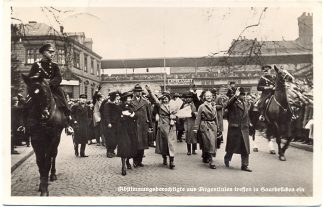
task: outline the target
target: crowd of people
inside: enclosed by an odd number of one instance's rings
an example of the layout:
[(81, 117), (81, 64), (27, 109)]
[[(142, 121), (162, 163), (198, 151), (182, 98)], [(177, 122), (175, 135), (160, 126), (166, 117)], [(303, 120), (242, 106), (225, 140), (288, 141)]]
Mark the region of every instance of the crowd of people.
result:
[[(243, 72), (205, 72), (194, 74), (196, 73), (168, 74), (167, 77), (169, 79), (183, 79), (202, 78), (227, 78), (252, 77), (259, 77), (261, 73), (257, 72), (246, 72), (242, 71)], [(103, 81), (113, 81), (134, 80), (150, 80), (154, 79), (161, 80), (164, 78), (163, 74), (132, 74), (126, 75), (114, 74), (110, 76), (104, 73), (101, 77)]]
[[(126, 175), (128, 169), (144, 167), (143, 161), (144, 151), (150, 147), (155, 147), (155, 152), (161, 155), (163, 164), (168, 165), (170, 169), (175, 169), (176, 143), (181, 142), (184, 135), (187, 146), (187, 155), (195, 155), (198, 147), (202, 150), (202, 162), (206, 163), (212, 169), (216, 169), (215, 157), (220, 146), (223, 141), (223, 118), (227, 118), (228, 124), (224, 163), (229, 168), (233, 154), (241, 154), (241, 170), (251, 172), (249, 165), (250, 144), (249, 139), (249, 130), (250, 124), (249, 111), (252, 106), (257, 105), (261, 113), (260, 121), (264, 121), (264, 109), (268, 99), (275, 89), (274, 78), (269, 72), (272, 66), (262, 66), (264, 74), (259, 81), (258, 90), (261, 94), (260, 101), (256, 102), (259, 98), (254, 94), (247, 93), (243, 87), (236, 87), (235, 82), (231, 82), (226, 96), (220, 94), (217, 89), (204, 90), (199, 94), (195, 87), (182, 94), (175, 94), (165, 91), (160, 94), (154, 94), (149, 86), (145, 86), (146, 94), (141, 85), (136, 84), (131, 91), (121, 92), (117, 90), (109, 93), (107, 97), (103, 97), (100, 86), (93, 95), (92, 101), (88, 101), (87, 94), (81, 94), (78, 100), (66, 100), (64, 93), (59, 86), (62, 79), (57, 64), (50, 62), (54, 52), (52, 45), (47, 44), (40, 48), (40, 52), (45, 57), (40, 61), (33, 64), (29, 77), (42, 77), (50, 80), (49, 84), (58, 106), (64, 113), (68, 120), (66, 129), (69, 133), (72, 126), (74, 132), (73, 138), (75, 157), (89, 157), (86, 153), (86, 144), (92, 144), (92, 140), (96, 140), (97, 145), (102, 145), (106, 147), (106, 156), (110, 158), (121, 157), (122, 175)], [(313, 124), (313, 113), (312, 88), (309, 84), (295, 83), (299, 85), (298, 90), (291, 90), (290, 99), (298, 97), (299, 102), (291, 102), (290, 109), (293, 115), (292, 126), (286, 136), (292, 136), (296, 139), (301, 139), (308, 144), (312, 144)], [(28, 134), (24, 127), (22, 112), (25, 101), (22, 96), (12, 97), (12, 154), (18, 153), (14, 148), (20, 140), (25, 140), (29, 147)], [(42, 113), (42, 117), (45, 121), (49, 111), (45, 109)], [(132, 166), (130, 163), (130, 159), (134, 160)]]

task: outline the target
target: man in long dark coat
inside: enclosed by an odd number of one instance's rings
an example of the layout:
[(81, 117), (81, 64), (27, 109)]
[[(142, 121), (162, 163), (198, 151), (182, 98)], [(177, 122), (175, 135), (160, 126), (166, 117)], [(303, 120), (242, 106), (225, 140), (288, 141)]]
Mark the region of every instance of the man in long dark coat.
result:
[(245, 95), (244, 88), (238, 88), (232, 98), (231, 97), (225, 106), (228, 109), (228, 131), (226, 147), (226, 154), (224, 160), (226, 167), (229, 167), (229, 162), (231, 161), (233, 154), (241, 154), (242, 165), (241, 166), (241, 170), (245, 171), (252, 172), (252, 170), (248, 168), (249, 162), (250, 147), (249, 138), (249, 117), (248, 113), (250, 105), (244, 100)]
[(263, 70), (264, 74), (260, 79), (257, 88), (258, 91), (262, 91), (262, 92), (258, 106), (260, 113), (261, 114), (259, 119), (262, 121), (266, 120), (265, 119), (264, 115), (266, 104), (266, 100), (270, 98), (273, 93), (274, 95), (275, 85), (275, 78), (274, 76), (270, 74), (271, 66), (270, 66), (267, 65), (262, 67), (262, 72)]
[(74, 145), (75, 155), (79, 157), (79, 147), (78, 149), (79, 144), (81, 145), (80, 150), (80, 157), (88, 157), (85, 153), (86, 143), (87, 145), (89, 134), (89, 127), (91, 112), (90, 108), (86, 103), (87, 96), (85, 94), (81, 94), (80, 97), (80, 103), (77, 104), (72, 107), (71, 112), (72, 119), (74, 132), (75, 132), (74, 137)]
[(148, 100), (143, 99), (141, 94), (143, 91), (142, 87), (138, 84), (134, 86), (133, 92), (134, 96), (130, 104), (132, 105), (134, 111), (137, 118), (136, 124), (137, 130), (137, 136), (138, 140), (137, 147), (137, 153), (133, 160), (134, 164), (133, 162), (134, 167), (143, 167), (142, 161), (144, 153), (144, 150), (149, 148), (148, 141), (148, 135), (149, 127), (153, 132), (152, 125), (152, 120), (150, 111), (150, 107), (147, 101)]

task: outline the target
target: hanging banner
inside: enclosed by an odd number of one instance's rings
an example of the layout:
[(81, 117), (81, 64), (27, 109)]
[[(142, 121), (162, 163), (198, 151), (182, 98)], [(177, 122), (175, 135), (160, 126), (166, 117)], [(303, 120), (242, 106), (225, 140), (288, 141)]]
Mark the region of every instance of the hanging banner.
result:
[(191, 79), (168, 79), (167, 81), (168, 85), (189, 85), (194, 81)]

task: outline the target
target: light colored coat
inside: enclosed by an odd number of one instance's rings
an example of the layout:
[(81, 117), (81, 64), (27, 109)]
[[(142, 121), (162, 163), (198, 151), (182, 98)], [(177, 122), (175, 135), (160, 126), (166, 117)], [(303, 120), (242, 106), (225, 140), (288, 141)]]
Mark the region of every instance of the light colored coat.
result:
[(201, 142), (203, 146), (201, 146), (204, 152), (212, 154), (216, 154), (217, 138), (217, 133), (218, 123), (216, 106), (213, 102), (209, 104), (205, 101), (203, 104), (199, 106), (194, 129), (199, 130), (201, 134)]
[(94, 104), (93, 115), (93, 125), (96, 126), (97, 126), (97, 124), (101, 122), (101, 118), (100, 109), (99, 111), (102, 101), (97, 101), (95, 105)]
[(165, 155), (169, 155), (170, 157), (174, 157), (176, 148), (175, 147), (177, 142), (176, 135), (176, 128), (175, 124), (171, 125), (170, 124), (171, 121), (170, 116), (171, 114), (169, 105), (159, 104), (159, 115), (158, 128), (156, 142), (156, 148), (155, 152), (158, 154)]

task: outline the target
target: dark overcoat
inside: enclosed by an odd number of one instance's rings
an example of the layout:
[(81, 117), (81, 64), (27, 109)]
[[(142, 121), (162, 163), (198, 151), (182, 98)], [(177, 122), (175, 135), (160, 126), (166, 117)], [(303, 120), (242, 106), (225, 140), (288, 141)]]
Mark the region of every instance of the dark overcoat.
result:
[(89, 136), (89, 124), (91, 123), (91, 119), (90, 118), (92, 113), (90, 107), (87, 105), (85, 103), (83, 107), (81, 104), (77, 104), (71, 107), (71, 114), (73, 123), (74, 135), (74, 140), (75, 144), (85, 144), (88, 142)]
[(231, 97), (225, 106), (228, 110), (228, 130), (226, 146), (226, 152), (230, 153), (243, 154), (245, 153), (250, 154), (249, 131), (249, 115), (248, 113), (250, 105), (248, 102), (238, 100), (236, 96)]
[[(117, 149), (117, 155), (118, 157), (127, 158), (131, 158), (135, 156), (137, 152), (137, 137), (136, 120), (136, 116), (133, 117), (125, 115), (120, 114), (120, 121), (118, 125)], [(129, 111), (132, 115), (133, 111), (132, 106), (128, 104), (124, 103), (120, 104), (121, 109), (121, 113), (123, 111)]]
[(259, 81), (257, 86), (257, 90), (262, 92), (258, 106), (260, 107), (258, 108), (262, 108), (265, 103), (265, 100), (271, 96), (274, 92), (274, 90), (267, 88), (271, 85), (274, 85), (275, 87), (275, 77), (271, 75), (265, 75), (267, 76), (262, 76)]
[(58, 107), (64, 107), (69, 108), (67, 101), (65, 92), (60, 85), (63, 79), (58, 65), (57, 63), (51, 61), (47, 61), (42, 59), (42, 60), (34, 62), (28, 75), (29, 77), (33, 76), (37, 74), (42, 78), (47, 79), (49, 79), (49, 84), (52, 92), (54, 96), (55, 100), (58, 105)]
[(148, 141), (148, 133), (149, 127), (152, 127), (152, 120), (150, 110), (150, 105), (149, 107), (148, 101), (141, 98), (137, 101), (136, 97), (133, 97), (131, 104), (135, 113), (136, 118), (137, 116), (136, 124), (137, 134), (138, 146), (137, 144), (138, 150), (148, 149), (149, 148)]
[[(109, 101), (105, 103), (104, 108), (104, 113), (103, 117), (105, 117), (104, 131), (104, 135), (107, 140), (106, 139), (107, 143), (106, 144), (108, 148), (115, 149), (116, 145), (117, 147), (118, 131), (120, 122), (121, 114), (122, 110), (120, 104), (117, 104), (113, 102), (109, 102)], [(108, 125), (111, 124), (111, 126), (109, 129)]]

